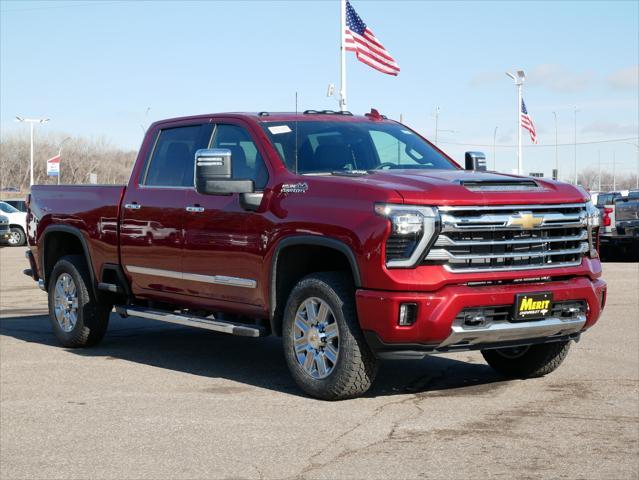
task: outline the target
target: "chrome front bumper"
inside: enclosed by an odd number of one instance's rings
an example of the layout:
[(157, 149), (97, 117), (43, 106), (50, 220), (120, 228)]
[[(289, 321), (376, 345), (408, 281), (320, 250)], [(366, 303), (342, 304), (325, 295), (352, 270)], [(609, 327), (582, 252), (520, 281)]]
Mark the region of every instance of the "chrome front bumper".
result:
[(556, 318), (549, 318), (542, 320), (523, 322), (495, 322), (486, 326), (474, 327), (463, 325), (461, 320), (457, 320), (453, 323), (449, 337), (436, 347), (435, 351), (442, 349), (462, 349), (476, 345), (502, 344), (506, 342), (519, 342), (524, 340), (554, 337), (562, 337), (580, 332), (586, 323), (586, 315), (579, 315), (573, 318), (566, 319)]

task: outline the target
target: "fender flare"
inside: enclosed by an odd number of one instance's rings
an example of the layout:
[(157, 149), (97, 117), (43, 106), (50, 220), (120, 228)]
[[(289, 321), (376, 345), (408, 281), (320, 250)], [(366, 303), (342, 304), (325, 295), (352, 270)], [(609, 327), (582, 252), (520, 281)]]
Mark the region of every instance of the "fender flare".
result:
[(89, 272), (91, 283), (91, 287), (95, 296), (98, 297), (97, 284), (91, 256), (87, 241), (79, 228), (66, 225), (51, 225), (51, 226), (46, 227), (40, 238), (40, 242), (39, 254), (41, 263), (42, 277), (44, 283), (48, 288), (48, 282), (46, 268), (45, 258), (47, 238), (51, 233), (60, 232), (71, 234), (79, 240), (82, 247), (87, 264), (87, 268)]
[(277, 281), (277, 267), (279, 256), (282, 250), (288, 247), (295, 246), (319, 246), (329, 248), (337, 251), (345, 255), (349, 263), (354, 282), (355, 288), (361, 288), (361, 277), (357, 261), (352, 249), (344, 242), (333, 238), (311, 235), (293, 235), (280, 240), (277, 244), (271, 261), (269, 278), (270, 282), (269, 290), (269, 316), (271, 327), (271, 331), (275, 333), (277, 331), (275, 323), (275, 313), (277, 305), (277, 293), (276, 289)]

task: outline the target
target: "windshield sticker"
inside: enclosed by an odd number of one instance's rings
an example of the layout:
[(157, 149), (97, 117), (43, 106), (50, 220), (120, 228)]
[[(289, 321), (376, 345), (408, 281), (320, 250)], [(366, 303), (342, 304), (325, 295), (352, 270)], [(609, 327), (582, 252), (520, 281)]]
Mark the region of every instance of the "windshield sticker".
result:
[(290, 127), (286, 125), (281, 125), (279, 126), (272, 126), (268, 127), (269, 131), (273, 134), (275, 135), (285, 133), (289, 133), (292, 131)]
[(401, 128), (401, 132), (408, 135), (412, 135), (412, 132), (408, 130), (402, 129)]
[(283, 184), (281, 190), (282, 193), (305, 193), (308, 189), (308, 184), (305, 182), (298, 182), (300, 183), (290, 184)]

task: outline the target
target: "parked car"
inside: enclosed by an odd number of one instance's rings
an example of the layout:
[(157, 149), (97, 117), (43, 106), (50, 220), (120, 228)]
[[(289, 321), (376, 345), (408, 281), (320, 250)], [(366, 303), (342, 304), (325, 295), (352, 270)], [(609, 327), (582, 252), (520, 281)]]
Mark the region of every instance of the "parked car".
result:
[(615, 199), (615, 234), (613, 238), (616, 243), (629, 249), (629, 253), (633, 253), (639, 256), (639, 191), (635, 190), (629, 192), (627, 196)]
[(7, 245), (11, 236), (11, 232), (9, 224), (9, 220), (5, 215), (0, 215), (0, 245)]
[(26, 244), (26, 237), (27, 225), (26, 221), (27, 213), (20, 211), (6, 202), (4, 201), (0, 201), (0, 212), (9, 219), (10, 224), (11, 236), (9, 240), (9, 245), (14, 246), (22, 246)]
[[(634, 216), (636, 191), (616, 191), (614, 192), (605, 192), (599, 193), (597, 200), (597, 206), (600, 210), (601, 216), (600, 241), (604, 254), (618, 254), (625, 255), (627, 248), (634, 248)], [(619, 220), (620, 208), (622, 217)]]
[(595, 203), (601, 214), (601, 219), (600, 236), (603, 242), (605, 242), (604, 237), (609, 237), (612, 235), (615, 223), (615, 200), (622, 197), (621, 192), (598, 192)]
[(583, 190), (557, 181), (485, 172), (485, 156), (469, 151), (465, 170), (416, 132), (373, 111), (364, 117), (345, 113), (309, 111), (298, 114), (221, 114), (178, 118), (154, 123), (147, 132), (127, 186), (33, 186), (29, 204), (29, 269), (25, 271), (48, 293), (50, 318), (56, 338), (66, 347), (88, 347), (102, 340), (113, 305), (122, 317), (133, 316), (249, 337), (282, 335), (286, 361), (295, 381), (307, 394), (324, 399), (340, 399), (361, 395), (371, 386), (382, 358), (416, 359), (432, 353), (479, 349), (490, 366), (505, 375), (520, 377), (540, 377), (559, 367), (572, 342), (598, 321), (607, 293), (595, 244), (600, 215)]
[(22, 212), (26, 212), (27, 210), (26, 200), (20, 200), (8, 199), (3, 202), (7, 203), (12, 206), (18, 210)]

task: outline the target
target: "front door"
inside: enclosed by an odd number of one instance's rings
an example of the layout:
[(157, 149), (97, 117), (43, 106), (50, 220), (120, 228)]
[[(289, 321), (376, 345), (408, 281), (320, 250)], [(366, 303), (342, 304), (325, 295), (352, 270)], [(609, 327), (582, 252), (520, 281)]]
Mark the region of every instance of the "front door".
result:
[(211, 124), (196, 124), (158, 130), (154, 148), (138, 182), (131, 182), (124, 196), (120, 232), (122, 263), (131, 280), (132, 291), (137, 297), (161, 300), (168, 299), (170, 294), (184, 294), (184, 284), (182, 280), (182, 251), (184, 244), (184, 223), (187, 191), (193, 189), (194, 153), (199, 148), (206, 148), (212, 128)]
[[(187, 203), (191, 211), (185, 216), (183, 266), (185, 284), (190, 294), (210, 299), (212, 308), (230, 302), (237, 302), (263, 306), (266, 300), (261, 296), (258, 282), (262, 269), (262, 233), (250, 228), (252, 218), (259, 214), (241, 208), (238, 194), (226, 195), (209, 195), (199, 194), (193, 189), (186, 193)], [(224, 123), (215, 125), (210, 147), (230, 149), (233, 179), (241, 180), (252, 179), (257, 191), (263, 190), (268, 180), (268, 172), (261, 153), (248, 131), (239, 124)]]

